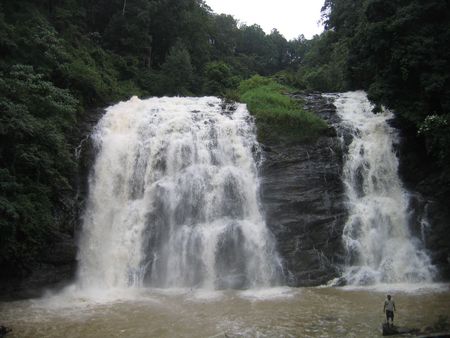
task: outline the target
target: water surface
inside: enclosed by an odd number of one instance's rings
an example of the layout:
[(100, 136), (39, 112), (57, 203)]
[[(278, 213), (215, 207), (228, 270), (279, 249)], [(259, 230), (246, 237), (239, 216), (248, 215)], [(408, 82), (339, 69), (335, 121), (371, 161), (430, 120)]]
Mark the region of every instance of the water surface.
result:
[(42, 299), (0, 303), (0, 317), (3, 324), (13, 329), (12, 337), (215, 337), (380, 337), (379, 327), (384, 318), (381, 307), (387, 290), (393, 294), (397, 305), (396, 321), (398, 325), (420, 328), (432, 325), (440, 315), (450, 315), (450, 290), (448, 285), (435, 285), (430, 288), (413, 287), (406, 291), (404, 285), (384, 287), (369, 290), (360, 288), (276, 288), (245, 291), (204, 291), (184, 289), (155, 289), (111, 290), (102, 294), (96, 291), (91, 294), (79, 295), (72, 289), (63, 294)]

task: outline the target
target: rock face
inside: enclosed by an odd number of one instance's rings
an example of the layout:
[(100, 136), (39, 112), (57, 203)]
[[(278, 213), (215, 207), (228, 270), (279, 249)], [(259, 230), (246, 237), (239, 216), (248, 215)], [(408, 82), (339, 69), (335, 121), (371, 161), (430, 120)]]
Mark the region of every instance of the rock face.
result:
[(281, 143), (277, 140), (269, 140), (264, 146), (264, 160), (260, 173), (262, 181), (261, 188), (262, 201), (268, 225), (276, 239), (278, 250), (284, 261), (289, 286), (307, 286), (323, 284), (338, 275), (338, 266), (343, 260), (343, 249), (341, 240), (342, 230), (346, 219), (345, 196), (341, 175), (343, 158), (341, 144), (331, 126), (339, 121), (335, 111), (335, 107), (319, 94), (305, 95), (300, 94), (293, 97), (303, 101), (308, 109), (312, 110), (326, 120), (330, 125), (330, 132), (313, 142), (301, 144), (297, 143)]
[(450, 280), (450, 233), (449, 229), (450, 223), (450, 211), (447, 204), (449, 200), (448, 198), (444, 200), (438, 200), (434, 197), (425, 195), (424, 200), (425, 212), (428, 218), (428, 227), (423, 230), (424, 234), (425, 246), (430, 252), (432, 263), (438, 267), (439, 273), (438, 279), (442, 281), (446, 281)]
[(401, 177), (405, 185), (413, 194), (411, 210), (415, 212), (413, 216), (416, 220), (412, 230), (416, 236), (422, 239), (429, 252), (433, 264), (438, 268), (439, 272), (438, 280), (448, 281), (450, 277), (450, 211), (449, 207), (450, 193), (450, 188), (447, 182), (442, 182), (441, 175), (435, 161), (426, 150), (426, 141), (418, 137), (415, 128), (408, 128), (404, 121), (394, 120), (392, 124), (400, 130), (400, 142), (398, 151), (400, 164), (399, 171)]
[(76, 260), (76, 247), (72, 236), (60, 233), (54, 235), (59, 237), (41, 254), (26, 276), (18, 276), (0, 281), (0, 299), (7, 299), (28, 298), (41, 296), (45, 289), (57, 289), (63, 287), (69, 283), (75, 274)]

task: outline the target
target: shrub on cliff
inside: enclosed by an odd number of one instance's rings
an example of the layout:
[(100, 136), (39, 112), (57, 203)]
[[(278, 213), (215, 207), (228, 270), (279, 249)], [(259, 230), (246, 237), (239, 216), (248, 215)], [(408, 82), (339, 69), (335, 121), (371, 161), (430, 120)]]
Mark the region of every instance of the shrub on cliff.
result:
[(240, 83), (239, 90), (239, 95), (242, 102), (246, 103), (249, 110), (256, 118), (259, 139), (264, 140), (274, 136), (281, 139), (303, 141), (312, 140), (322, 133), (327, 128), (327, 124), (321, 119), (313, 113), (306, 111), (295, 101), (288, 96), (289, 89), (269, 78), (258, 76), (253, 77)]

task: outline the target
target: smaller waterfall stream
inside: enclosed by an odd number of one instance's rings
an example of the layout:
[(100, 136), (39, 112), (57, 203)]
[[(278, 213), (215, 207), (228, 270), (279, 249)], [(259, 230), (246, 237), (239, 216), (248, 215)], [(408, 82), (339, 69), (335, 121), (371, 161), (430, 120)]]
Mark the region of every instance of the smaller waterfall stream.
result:
[(253, 154), (258, 152), (253, 121), (244, 105), (237, 105), (234, 110), (224, 111), (221, 100), (213, 97), (197, 98), (154, 98), (143, 100), (135, 98), (110, 107), (99, 123), (94, 137), (98, 152), (90, 183), (90, 189), (79, 249), (79, 283), (84, 288), (124, 288), (132, 286), (219, 288), (245, 288), (269, 286), (275, 284), (280, 271), (280, 266), (272, 239), (259, 209), (257, 167)]
[(409, 198), (398, 176), (398, 160), (394, 151), (393, 145), (397, 136), (395, 132), (386, 122), (394, 116), (388, 111), (377, 114), (372, 113), (372, 107), (363, 91), (340, 94), (334, 103), (342, 120), (340, 127), (344, 135), (351, 135), (344, 167), (344, 183), (346, 187), (349, 209), (349, 217), (344, 229), (343, 240), (348, 253), (346, 270), (344, 276), (349, 284), (399, 283), (404, 282), (432, 282), (434, 269), (419, 240), (410, 235), (408, 211)]

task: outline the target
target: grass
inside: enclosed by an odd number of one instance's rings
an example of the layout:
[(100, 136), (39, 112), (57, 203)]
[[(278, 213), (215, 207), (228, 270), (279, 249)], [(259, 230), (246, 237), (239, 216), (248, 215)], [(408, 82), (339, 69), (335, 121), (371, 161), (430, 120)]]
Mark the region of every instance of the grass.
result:
[(258, 137), (262, 142), (273, 140), (296, 141), (313, 141), (325, 131), (328, 127), (325, 121), (324, 121), (313, 113), (304, 110), (301, 106), (299, 102), (292, 99), (287, 95), (291, 90), (287, 87), (280, 84), (269, 78), (259, 76), (255, 76), (247, 80), (241, 82), (238, 91), (240, 101), (246, 103), (251, 114), (256, 117), (256, 121), (258, 130)]

